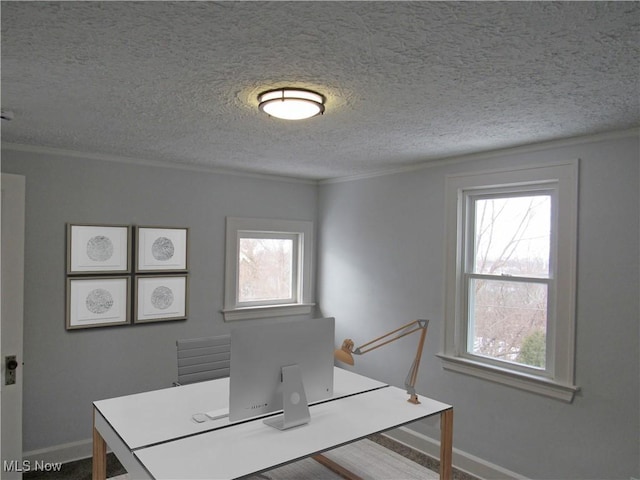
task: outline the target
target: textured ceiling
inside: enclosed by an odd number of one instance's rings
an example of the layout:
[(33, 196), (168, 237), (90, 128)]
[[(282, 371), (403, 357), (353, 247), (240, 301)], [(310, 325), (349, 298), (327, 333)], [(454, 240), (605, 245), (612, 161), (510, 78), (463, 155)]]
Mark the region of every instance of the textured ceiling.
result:
[[(316, 179), (364, 174), (392, 169), (434, 159), (563, 138), (640, 126), (639, 86), (640, 2), (157, 2), (2, 2), (2, 107), (15, 113), (14, 121), (2, 123), (2, 142), (62, 148), (89, 153)], [(327, 96), (326, 115), (295, 123), (270, 118), (257, 110), (257, 93), (283, 85), (308, 87)]]

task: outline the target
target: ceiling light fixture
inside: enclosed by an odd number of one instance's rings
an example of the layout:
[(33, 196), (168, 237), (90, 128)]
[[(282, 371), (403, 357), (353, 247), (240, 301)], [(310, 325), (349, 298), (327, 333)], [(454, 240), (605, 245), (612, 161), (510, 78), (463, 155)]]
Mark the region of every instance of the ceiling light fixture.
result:
[(309, 118), (323, 113), (325, 109), (324, 105), (325, 99), (323, 95), (309, 90), (296, 88), (281, 88), (264, 92), (258, 95), (259, 109), (269, 115), (278, 118), (288, 120), (300, 120)]

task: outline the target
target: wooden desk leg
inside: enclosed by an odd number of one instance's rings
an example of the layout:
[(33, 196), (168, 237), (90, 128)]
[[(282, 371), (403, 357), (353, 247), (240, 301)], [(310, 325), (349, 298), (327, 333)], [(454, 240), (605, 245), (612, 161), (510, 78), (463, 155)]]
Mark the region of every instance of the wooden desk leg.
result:
[(452, 458), (453, 436), (453, 409), (451, 408), (441, 413), (441, 435), (440, 458), (440, 480), (452, 480)]
[(95, 410), (94, 408), (93, 447), (92, 470), (92, 480), (106, 480), (106, 466), (107, 446), (105, 441), (95, 427)]
[(349, 480), (364, 480), (363, 478), (357, 475), (321, 454), (317, 454), (312, 457), (313, 459), (327, 468), (337, 474), (344, 479)]

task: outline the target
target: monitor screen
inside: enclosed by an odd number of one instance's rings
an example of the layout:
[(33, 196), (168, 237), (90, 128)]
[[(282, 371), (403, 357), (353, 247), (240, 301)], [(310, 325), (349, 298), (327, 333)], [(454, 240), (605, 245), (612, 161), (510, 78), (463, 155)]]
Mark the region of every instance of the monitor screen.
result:
[(335, 318), (320, 318), (314, 319), (272, 322), (264, 324), (231, 328), (231, 337), (229, 420), (234, 422), (283, 410), (283, 371), (288, 371), (291, 379), (301, 376), (304, 391), (290, 394), (297, 400), (300, 392), (308, 404), (332, 397), (333, 393), (334, 340)]

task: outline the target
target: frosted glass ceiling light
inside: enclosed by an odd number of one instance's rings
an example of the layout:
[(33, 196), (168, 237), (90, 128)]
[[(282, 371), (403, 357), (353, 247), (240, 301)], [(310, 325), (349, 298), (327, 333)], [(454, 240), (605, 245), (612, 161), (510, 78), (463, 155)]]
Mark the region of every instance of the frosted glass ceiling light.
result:
[(312, 117), (324, 113), (325, 96), (309, 90), (292, 88), (282, 88), (274, 90), (267, 91), (258, 95), (259, 107), (262, 111), (273, 117), (288, 120), (300, 120)]

